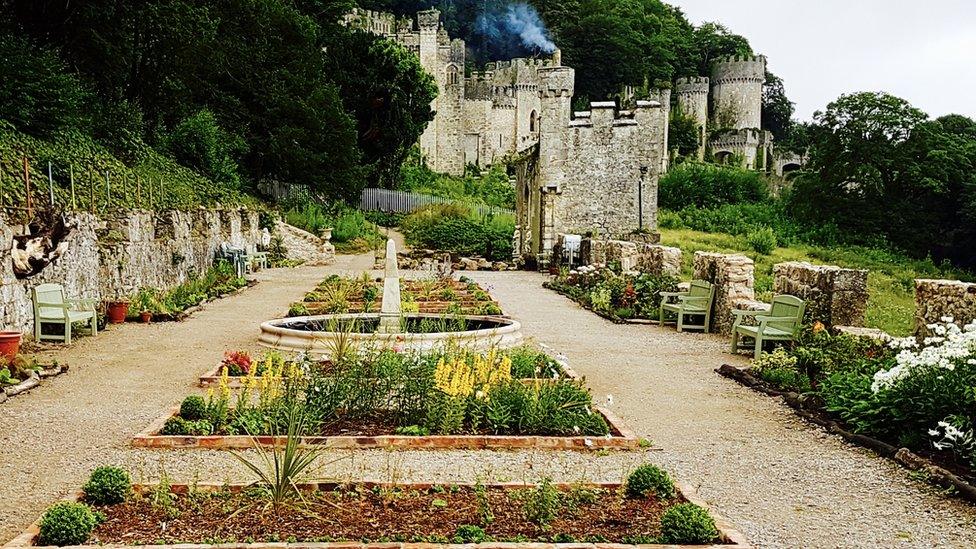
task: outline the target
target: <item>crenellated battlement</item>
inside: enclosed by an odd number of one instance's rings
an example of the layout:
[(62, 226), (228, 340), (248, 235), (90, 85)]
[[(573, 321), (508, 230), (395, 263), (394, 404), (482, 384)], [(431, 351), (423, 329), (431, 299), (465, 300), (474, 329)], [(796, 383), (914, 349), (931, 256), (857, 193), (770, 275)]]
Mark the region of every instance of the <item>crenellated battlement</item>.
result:
[(767, 131), (755, 128), (746, 128), (734, 130), (726, 130), (714, 136), (709, 142), (712, 148), (731, 147), (756, 146), (763, 144), (771, 140), (771, 134)]
[(428, 10), (417, 12), (417, 18), (418, 26), (421, 32), (436, 32), (440, 30), (440, 11), (435, 9)]
[(712, 66), (711, 75), (712, 84), (722, 84), (740, 82), (763, 83), (765, 80), (766, 60), (765, 56), (733, 56), (721, 58), (715, 61)]
[(680, 95), (689, 94), (702, 94), (707, 95), (710, 90), (710, 79), (707, 77), (688, 77), (686, 78), (680, 78), (675, 81), (675, 92)]
[(575, 88), (575, 70), (569, 67), (560, 66), (558, 67), (546, 67), (540, 68), (538, 72), (540, 78), (539, 95), (544, 98), (561, 97), (572, 98)]

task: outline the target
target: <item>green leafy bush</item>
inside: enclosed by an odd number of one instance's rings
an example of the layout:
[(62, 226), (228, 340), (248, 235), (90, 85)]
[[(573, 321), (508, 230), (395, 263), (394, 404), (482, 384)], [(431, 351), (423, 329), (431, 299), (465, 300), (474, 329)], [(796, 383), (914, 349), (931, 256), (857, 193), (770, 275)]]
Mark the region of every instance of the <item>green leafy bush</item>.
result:
[(220, 127), (213, 113), (207, 109), (203, 109), (179, 122), (164, 140), (164, 148), (182, 164), (194, 169), (214, 181), (235, 189), (241, 187), (241, 180), (234, 155), (241, 153), (245, 147), (242, 138), (230, 135)]
[(493, 261), (506, 261), (511, 259), (513, 250), (514, 220), (508, 216), (479, 216), (467, 207), (456, 204), (441, 204), (419, 209), (405, 218), (402, 225), (407, 240), (411, 245), (469, 256), (477, 255)]
[(768, 227), (763, 227), (752, 231), (746, 235), (746, 240), (749, 246), (756, 252), (764, 255), (768, 255), (776, 248), (777, 244), (776, 236), (772, 229)]
[(98, 518), (91, 508), (83, 503), (69, 502), (59, 502), (48, 508), (40, 521), (40, 535), (39, 540), (41, 544), (62, 546), (69, 545), (80, 545), (85, 543), (98, 523)]
[(180, 417), (172, 417), (165, 422), (160, 434), (167, 436), (205, 436), (213, 434), (214, 429), (213, 425), (209, 420), (203, 419), (193, 421), (184, 419)]
[(452, 540), (455, 544), (472, 543), (481, 543), (487, 540), (488, 537), (483, 528), (476, 525), (462, 525), (458, 527)]
[(662, 292), (672, 292), (677, 290), (678, 279), (674, 276), (643, 273), (637, 274), (632, 273), (622, 274), (617, 270), (607, 267), (582, 266), (576, 270), (562, 272), (545, 286), (562, 293), (603, 315), (614, 318), (635, 318), (658, 319)]
[(675, 166), (659, 180), (659, 203), (662, 208), (677, 210), (691, 206), (706, 208), (746, 202), (761, 202), (769, 197), (768, 184), (760, 173), (751, 170), (694, 162), (686, 162)]
[(181, 404), (179, 414), (184, 420), (194, 421), (202, 419), (206, 416), (206, 403), (203, 397), (196, 395), (192, 395), (185, 398)]
[(548, 528), (549, 524), (557, 518), (562, 507), (560, 494), (548, 477), (542, 479), (534, 488), (527, 490), (524, 494), (523, 509), (526, 519), (544, 529)]
[(652, 494), (661, 499), (669, 499), (674, 497), (675, 493), (675, 488), (674, 483), (668, 473), (654, 465), (650, 464), (643, 464), (636, 468), (628, 477), (626, 485), (626, 491), (629, 497), (648, 497)]
[(714, 520), (705, 509), (691, 503), (683, 503), (672, 506), (666, 510), (661, 519), (661, 542), (669, 544), (705, 544), (711, 542), (717, 537), (718, 533)]
[(109, 505), (123, 503), (131, 492), (132, 488), (130, 476), (128, 472), (118, 467), (110, 466), (104, 466), (94, 469), (88, 481), (83, 488), (86, 500), (97, 505)]

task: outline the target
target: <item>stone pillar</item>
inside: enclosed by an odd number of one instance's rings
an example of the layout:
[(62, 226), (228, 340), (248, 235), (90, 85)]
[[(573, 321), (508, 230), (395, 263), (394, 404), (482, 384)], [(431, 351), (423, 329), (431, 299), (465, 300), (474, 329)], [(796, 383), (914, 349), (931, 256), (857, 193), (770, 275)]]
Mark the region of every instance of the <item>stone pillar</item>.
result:
[(806, 262), (789, 262), (774, 265), (774, 293), (793, 295), (806, 301), (806, 318), (812, 321), (819, 321), (829, 326), (863, 326), (868, 299), (867, 280), (868, 270), (847, 269), (835, 266), (814, 265)]
[(928, 324), (941, 323), (942, 317), (952, 317), (955, 323), (963, 326), (976, 320), (976, 283), (967, 283), (955, 280), (916, 279), (915, 284), (915, 333), (922, 336), (929, 335)]
[(737, 308), (755, 309), (754, 281), (754, 261), (744, 255), (703, 252), (698, 251), (694, 257), (694, 279), (705, 280), (712, 283), (716, 286), (714, 306), (712, 318), (712, 330), (717, 333), (730, 334), (734, 318), (731, 311)]
[(653, 244), (645, 244), (640, 248), (637, 260), (636, 269), (641, 272), (660, 276), (662, 275), (677, 276), (681, 273), (682, 256), (682, 252), (679, 248), (669, 247)]

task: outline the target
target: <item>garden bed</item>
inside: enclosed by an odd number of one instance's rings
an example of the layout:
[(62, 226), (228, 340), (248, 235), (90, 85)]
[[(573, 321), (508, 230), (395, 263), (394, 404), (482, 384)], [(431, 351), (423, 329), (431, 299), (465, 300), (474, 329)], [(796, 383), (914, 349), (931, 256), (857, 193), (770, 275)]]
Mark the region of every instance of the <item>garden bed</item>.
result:
[[(609, 483), (554, 484), (544, 480), (539, 484), (461, 484), (319, 483), (299, 485), (304, 503), (293, 503), (274, 511), (252, 486), (240, 485), (170, 485), (163, 499), (157, 486), (134, 485), (132, 495), (121, 503), (92, 507), (105, 517), (87, 537), (86, 546), (124, 546), (147, 545), (185, 549), (231, 543), (243, 548), (304, 547), (323, 549), (406, 549), (439, 546), (472, 547), (471, 542), (486, 549), (535, 549), (552, 548), (593, 549), (613, 547), (679, 547), (675, 544), (657, 545), (665, 536), (699, 536), (681, 547), (714, 547), (743, 549), (749, 546), (744, 536), (706, 506), (687, 484), (674, 483), (672, 497), (630, 495), (624, 485)], [(4, 547), (32, 547), (41, 541), (43, 519), (36, 522)], [(700, 510), (709, 524), (704, 535), (687, 518), (675, 527), (675, 518), (690, 508)], [(78, 493), (65, 500), (71, 502), (85, 501), (84, 493)]]
[[(623, 424), (621, 420), (604, 408), (594, 407), (593, 412), (601, 417), (610, 428), (610, 436), (562, 436), (469, 434), (451, 435), (415, 435), (395, 434), (395, 423), (387, 418), (381, 417), (371, 420), (340, 422), (326, 428), (330, 435), (302, 437), (302, 444), (332, 449), (361, 449), (384, 448), (410, 450), (476, 450), (481, 449), (504, 450), (529, 449), (562, 450), (635, 450), (642, 446), (643, 440)], [(282, 436), (217, 435), (160, 435), (168, 419), (179, 417), (179, 407), (175, 407), (132, 439), (132, 446), (152, 448), (229, 450), (253, 448), (256, 443), (266, 447), (282, 444), (286, 438)]]
[[(258, 360), (252, 360), (248, 354), (242, 352), (232, 353), (225, 353), (225, 358), (211, 370), (199, 377), (199, 385), (204, 388), (223, 384), (232, 389), (240, 389), (244, 383), (250, 383), (256, 386), (260, 385), (263, 371), (268, 368), (262, 365), (271, 356), (281, 356), (273, 351)], [(518, 371), (529, 369), (525, 366), (516, 369), (514, 375), (525, 382), (529, 383), (559, 379), (581, 379), (581, 376), (564, 361), (557, 360), (549, 356), (543, 351), (537, 351), (526, 346), (504, 351), (509, 356), (518, 353), (524, 355), (536, 355), (535, 357), (527, 356), (526, 360), (530, 363), (534, 362), (538, 363), (531, 375)], [(253, 379), (245, 381), (252, 366), (257, 368)], [(319, 366), (327, 369), (333, 366), (331, 361), (318, 362)]]
[(543, 287), (550, 289), (574, 301), (582, 307), (616, 323), (637, 323), (644, 324), (658, 320), (662, 292), (676, 291), (678, 287), (678, 278), (666, 275), (655, 275), (644, 273), (623, 273), (608, 267), (597, 267), (583, 266), (576, 270), (563, 272), (544, 283)]
[[(456, 280), (449, 278), (429, 278), (418, 280), (401, 280), (401, 310), (410, 313), (477, 315), (502, 315), (502, 309), (487, 291), (474, 282), (466, 279)], [(333, 275), (322, 282), (300, 302), (292, 303), (288, 313), (289, 318), (327, 314), (374, 312), (380, 311), (383, 289), (381, 280), (365, 278), (345, 278)]]

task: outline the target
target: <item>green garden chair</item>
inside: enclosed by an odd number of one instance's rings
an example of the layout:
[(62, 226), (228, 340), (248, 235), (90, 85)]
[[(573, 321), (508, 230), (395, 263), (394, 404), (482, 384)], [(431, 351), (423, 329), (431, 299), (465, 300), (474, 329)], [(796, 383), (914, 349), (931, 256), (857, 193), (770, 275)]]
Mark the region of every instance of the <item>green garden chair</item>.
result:
[[(769, 311), (758, 311), (732, 310), (735, 317), (732, 329), (731, 353), (737, 353), (742, 349), (748, 349), (750, 345), (740, 342), (740, 338), (752, 338), (754, 342), (754, 356), (758, 359), (761, 355), (764, 343), (770, 341), (792, 341), (797, 330), (801, 326), (805, 308), (805, 302), (797, 297), (789, 295), (778, 295), (773, 298), (771, 307)], [(742, 321), (748, 317), (754, 317), (759, 325), (743, 325)]]
[[(677, 332), (681, 332), (686, 329), (701, 329), (704, 333), (708, 333), (709, 329), (715, 292), (714, 285), (704, 280), (693, 280), (688, 292), (661, 292), (661, 303), (659, 313), (659, 322), (662, 327), (665, 323), (668, 313), (676, 315)], [(685, 323), (686, 317), (693, 317), (701, 316), (705, 319), (702, 325)], [(678, 301), (669, 301), (674, 299)]]
[[(35, 323), (35, 341), (50, 340), (63, 341), (67, 344), (71, 344), (72, 324), (78, 322), (89, 323), (92, 336), (97, 335), (97, 315), (95, 309), (95, 300), (81, 299), (66, 299), (64, 289), (60, 284), (42, 284), (33, 288), (32, 293)], [(44, 324), (63, 326), (63, 335), (42, 334), (42, 328)]]

